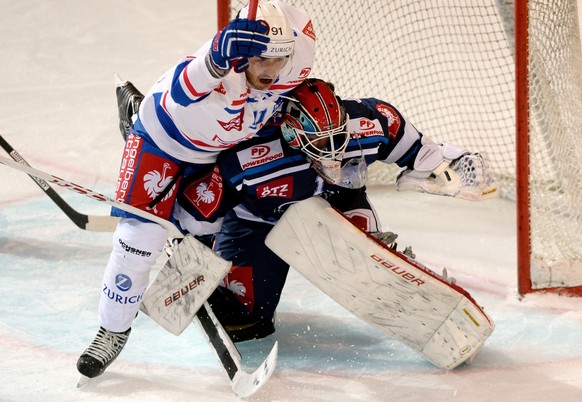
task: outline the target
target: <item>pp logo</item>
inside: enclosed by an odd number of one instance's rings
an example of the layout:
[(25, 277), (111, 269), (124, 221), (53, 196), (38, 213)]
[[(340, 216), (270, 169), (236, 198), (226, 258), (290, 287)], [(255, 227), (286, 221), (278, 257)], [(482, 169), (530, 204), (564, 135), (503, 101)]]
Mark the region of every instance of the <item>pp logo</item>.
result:
[(115, 283), (117, 288), (121, 291), (125, 292), (132, 288), (132, 282), (130, 278), (126, 275), (122, 274), (118, 274), (115, 279)]

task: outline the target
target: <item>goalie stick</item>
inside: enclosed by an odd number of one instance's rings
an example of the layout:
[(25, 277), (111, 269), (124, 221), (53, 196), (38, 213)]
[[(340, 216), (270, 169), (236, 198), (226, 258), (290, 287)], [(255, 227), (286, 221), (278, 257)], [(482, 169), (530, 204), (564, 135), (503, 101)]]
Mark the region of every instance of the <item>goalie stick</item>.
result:
[(229, 270), (232, 264), (224, 260), (188, 234), (177, 247), (156, 278), (145, 292), (140, 309), (161, 326), (173, 334), (178, 335), (195, 320), (199, 323), (208, 341), (213, 348), (230, 380), (233, 392), (240, 397), (246, 397), (253, 394), (266, 383), (275, 368), (278, 348), (276, 343), (267, 357), (257, 369), (248, 374), (242, 367), (240, 353), (212, 311), (206, 300)]
[(231, 388), (236, 395), (242, 398), (249, 397), (259, 390), (268, 380), (275, 369), (278, 350), (278, 342), (276, 341), (271, 351), (261, 365), (253, 373), (247, 373), (242, 366), (240, 354), (222, 326), (207, 303), (204, 303), (196, 315), (197, 320), (213, 347), (231, 381)]
[[(71, 207), (45, 180), (29, 175), (34, 182), (39, 186), (74, 224), (81, 229), (89, 231), (108, 232), (114, 231), (119, 219), (111, 216), (99, 216), (82, 214)], [(0, 135), (0, 144), (5, 151), (11, 156), (13, 160), (25, 165), (30, 166), (22, 156)]]

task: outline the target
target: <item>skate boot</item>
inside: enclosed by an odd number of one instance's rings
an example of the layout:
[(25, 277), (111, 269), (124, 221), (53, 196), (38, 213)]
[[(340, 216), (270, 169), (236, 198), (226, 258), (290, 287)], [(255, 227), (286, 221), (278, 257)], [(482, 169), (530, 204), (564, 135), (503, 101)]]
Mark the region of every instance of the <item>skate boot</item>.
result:
[(122, 80), (118, 75), (115, 76), (116, 84), (116, 92), (119, 116), (119, 126), (124, 142), (127, 138), (129, 129), (130, 129), (133, 123), (132, 116), (138, 112), (139, 106), (144, 97), (144, 95), (139, 92), (131, 82)]
[(115, 333), (100, 327), (99, 331), (94, 340), (78, 359), (77, 364), (78, 371), (83, 375), (90, 378), (96, 377), (102, 374), (105, 370), (117, 357), (126, 343), (132, 328), (122, 333)]

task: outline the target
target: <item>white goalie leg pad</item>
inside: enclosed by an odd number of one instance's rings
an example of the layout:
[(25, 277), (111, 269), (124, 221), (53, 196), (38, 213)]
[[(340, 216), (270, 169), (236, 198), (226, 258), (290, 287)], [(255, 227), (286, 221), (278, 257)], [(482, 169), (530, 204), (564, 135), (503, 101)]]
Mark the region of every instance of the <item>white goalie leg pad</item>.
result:
[(409, 190), (459, 198), (476, 201), (498, 197), (497, 183), (491, 174), (490, 163), (484, 154), (470, 152), (460, 147), (449, 144), (424, 144), (414, 162), (414, 170), (405, 170), (399, 176), (396, 182), (398, 191), (405, 191)]
[(291, 206), (267, 236), (266, 245), (321, 290), (356, 316), (417, 351), (438, 367), (446, 369), (451, 369), (474, 357), (495, 328), (494, 323), (465, 290), (455, 284), (445, 282), (436, 274), (415, 260), (388, 248), (355, 227), (321, 198), (314, 197)]

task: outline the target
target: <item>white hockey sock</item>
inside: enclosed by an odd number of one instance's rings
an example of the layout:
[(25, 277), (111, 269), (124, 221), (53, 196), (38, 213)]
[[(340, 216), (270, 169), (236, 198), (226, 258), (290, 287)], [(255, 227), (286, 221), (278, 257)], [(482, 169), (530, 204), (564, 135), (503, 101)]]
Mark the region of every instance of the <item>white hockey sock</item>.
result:
[(113, 248), (104, 275), (99, 306), (99, 319), (101, 326), (112, 332), (123, 332), (129, 328), (138, 311), (143, 294), (149, 283), (149, 275), (152, 267), (161, 253), (167, 237), (167, 230), (156, 224), (143, 222), (135, 219), (122, 219), (119, 224), (113, 236)]

